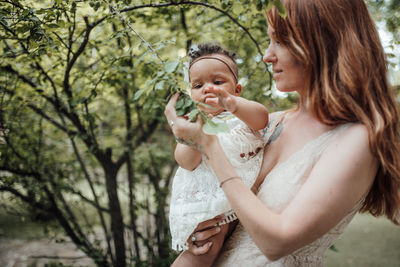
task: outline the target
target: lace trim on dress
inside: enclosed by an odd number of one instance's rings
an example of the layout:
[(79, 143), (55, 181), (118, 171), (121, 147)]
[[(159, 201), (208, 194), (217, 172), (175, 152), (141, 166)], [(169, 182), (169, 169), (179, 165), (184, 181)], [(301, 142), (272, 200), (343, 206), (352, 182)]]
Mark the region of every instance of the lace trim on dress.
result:
[(224, 215), (224, 219), (217, 224), (219, 226), (224, 225), (231, 222), (236, 220), (238, 219), (237, 216), (233, 210), (231, 210), (227, 212)]
[[(224, 214), (224, 218), (216, 225), (221, 226), (234, 221), (238, 219), (234, 211), (232, 209), (225, 213)], [(173, 244), (176, 246), (173, 249), (178, 251), (187, 250), (189, 249), (189, 245), (186, 241), (184, 244), (177, 243)]]

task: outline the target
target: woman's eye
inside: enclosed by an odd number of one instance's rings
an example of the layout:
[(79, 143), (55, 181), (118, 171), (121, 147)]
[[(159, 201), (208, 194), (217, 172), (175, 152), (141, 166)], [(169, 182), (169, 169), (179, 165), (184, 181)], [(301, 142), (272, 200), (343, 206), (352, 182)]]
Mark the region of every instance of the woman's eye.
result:
[(279, 41), (274, 38), (270, 38), (270, 45), (274, 45), (272, 44), (279, 46), (280, 45), (280, 41)]

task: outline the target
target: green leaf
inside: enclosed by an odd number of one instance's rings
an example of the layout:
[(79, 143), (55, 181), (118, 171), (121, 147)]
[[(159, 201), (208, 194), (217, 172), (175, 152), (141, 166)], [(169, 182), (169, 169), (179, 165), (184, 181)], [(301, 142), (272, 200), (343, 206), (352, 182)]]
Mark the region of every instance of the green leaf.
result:
[(244, 9), (242, 4), (236, 4), (238, 5), (234, 5), (232, 11), (233, 9), (233, 13), (237, 15), (240, 15), (241, 13)]
[(183, 107), (183, 106), (185, 102), (184, 98), (180, 97), (179, 98), (175, 106), (175, 107), (177, 110)]
[(190, 107), (194, 104), (193, 100), (189, 98), (186, 98), (185, 100), (185, 104), (183, 106), (184, 109), (186, 109)]
[(191, 110), (188, 116), (190, 121), (194, 122), (197, 118), (197, 116), (199, 113), (199, 109), (196, 108), (196, 109)]
[(274, 4), (277, 8), (279, 13), (282, 18), (286, 18), (287, 14), (286, 8), (285, 7), (281, 1), (279, 0), (274, 0)]
[(218, 133), (225, 132), (229, 132), (230, 130), (227, 124), (225, 123), (216, 123), (207, 117), (203, 126), (203, 132), (210, 135), (214, 135)]
[(63, 20), (59, 20), (57, 23), (58, 26), (62, 28), (66, 27), (65, 26), (65, 22)]
[(173, 61), (169, 61), (165, 63), (165, 67), (164, 68), (167, 73), (171, 73), (175, 71), (179, 63), (180, 62)]
[(161, 90), (165, 89), (165, 83), (162, 79), (162, 81), (160, 81), (157, 83), (156, 84), (154, 88), (156, 90)]
[(40, 56), (46, 54), (46, 50), (42, 48), (40, 49), (36, 52), (37, 55)]
[(216, 108), (212, 106), (201, 102), (197, 102), (197, 105), (203, 106), (203, 107), (211, 109), (216, 109)]
[(143, 89), (139, 90), (135, 93), (134, 98), (134, 100), (138, 100), (145, 90), (146, 89)]
[(334, 246), (336, 245), (332, 245), (328, 248), (331, 250), (335, 252), (339, 252), (339, 250)]
[(57, 28), (61, 27), (57, 24), (51, 23), (53, 24), (46, 25), (50, 28)]
[(275, 1), (271, 0), (269, 0), (266, 7), (267, 11), (271, 10), (274, 5), (275, 5)]

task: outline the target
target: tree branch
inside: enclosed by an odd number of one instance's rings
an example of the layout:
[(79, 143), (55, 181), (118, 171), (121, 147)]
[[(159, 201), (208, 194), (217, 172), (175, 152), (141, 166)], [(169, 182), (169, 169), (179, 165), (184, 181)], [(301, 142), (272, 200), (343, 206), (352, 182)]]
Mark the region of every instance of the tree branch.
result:
[(95, 141), (87, 134), (87, 130), (82, 124), (77, 114), (69, 112), (63, 105), (53, 98), (44, 94), (42, 90), (38, 88), (38, 86), (32, 81), (30, 79), (14, 70), (11, 66), (0, 66), (0, 70), (6, 71), (15, 75), (25, 83), (29, 85), (33, 88), (43, 97), (53, 105), (57, 111), (59, 111), (67, 117), (74, 125), (80, 134), (80, 138), (83, 140), (87, 147), (93, 149), (93, 153), (97, 158), (100, 162), (106, 160), (108, 160), (104, 153), (100, 149)]
[(125, 117), (127, 133), (126, 136), (126, 142), (127, 152), (126, 150), (127, 158), (127, 172), (129, 191), (129, 212), (130, 220), (134, 237), (133, 241), (135, 249), (136, 257), (140, 260), (141, 256), (140, 249), (138, 242), (138, 232), (137, 230), (135, 210), (136, 207), (134, 191), (135, 190), (134, 171), (133, 156), (134, 158), (133, 151), (132, 140), (133, 138), (131, 113), (131, 109), (129, 101), (130, 95), (129, 97), (129, 92), (127, 86), (123, 86), (123, 95), (125, 111)]
[(66, 190), (72, 194), (74, 194), (78, 196), (85, 202), (89, 204), (97, 209), (102, 211), (103, 212), (110, 213), (110, 210), (108, 208), (104, 207), (99, 204), (96, 203), (96, 201), (90, 199), (84, 195), (79, 191), (72, 190), (71, 188), (67, 188)]
[[(174, 6), (188, 5), (201, 6), (211, 9), (215, 10), (225, 15), (226, 16), (243, 30), (249, 37), (255, 45), (260, 55), (262, 56), (263, 54), (260, 47), (258, 43), (246, 27), (241, 24), (240, 22), (227, 12), (211, 4), (202, 2), (192, 1), (188, 1), (172, 2), (172, 1), (168, 3), (147, 4), (130, 7), (125, 8), (120, 10), (119, 12), (122, 13), (140, 9), (147, 8), (160, 8)], [(108, 15), (91, 24), (95, 27), (97, 25), (106, 19), (110, 15)], [(267, 63), (264, 63), (266, 67), (267, 67)]]
[(35, 177), (39, 174), (38, 173), (34, 172), (31, 172), (19, 169), (12, 168), (8, 166), (0, 166), (0, 171), (5, 171), (18, 175), (28, 177)]
[(9, 65), (5, 66), (0, 66), (0, 70), (8, 72), (15, 75), (25, 83), (30, 85), (33, 88), (37, 89), (38, 86), (35, 83), (25, 76), (21, 74), (15, 70)]
[[(53, 32), (53, 33), (57, 38), (65, 47), (65, 48), (70, 49), (70, 48), (59, 35), (57, 32)], [(72, 50), (71, 52), (73, 52)]]
[(105, 219), (103, 215), (102, 211), (106, 210), (108, 212), (110, 211), (105, 209), (106, 208), (101, 208), (100, 203), (91, 178), (85, 164), (81, 156), (74, 140), (71, 136), (70, 138), (74, 151), (75, 155), (79, 162), (82, 170), (91, 190), (92, 194), (94, 198), (94, 201), (92, 201), (83, 196), (80, 192), (78, 192), (82, 199), (86, 200), (87, 201), (93, 205), (96, 209), (99, 215), (104, 234), (105, 234), (107, 246), (107, 250), (110, 256), (112, 262), (114, 262), (114, 258), (111, 247), (111, 242), (109, 232), (105, 222)]
[(49, 208), (44, 205), (41, 203), (37, 202), (31, 197), (27, 196), (15, 189), (9, 186), (2, 186), (4, 185), (0, 186), (0, 192), (8, 192), (12, 194), (17, 197), (23, 201), (36, 208), (43, 211), (48, 211)]
[(89, 123), (89, 131), (92, 137), (93, 141), (98, 148), (98, 143), (96, 139), (96, 137), (94, 131), (94, 127), (92, 119), (91, 120), (90, 115), (87, 100), (85, 100), (84, 103), (85, 111), (87, 119)]
[(9, 2), (11, 1), (5, 0), (1, 0), (0, 2), (1, 4), (1, 2), (10, 4), (18, 8), (23, 9), (23, 5), (22, 7), (20, 4), (13, 1)]
[(32, 87), (38, 94), (44, 98), (49, 102), (58, 110), (62, 111), (64, 114), (68, 114), (68, 111), (55, 99), (51, 97), (44, 94), (43, 90), (39, 88), (40, 87), (29, 78), (15, 70), (9, 65), (5, 66), (0, 66), (0, 70), (5, 71), (12, 74), (16, 76), (25, 83)]
[(72, 98), (72, 91), (70, 90), (69, 79), (70, 74), (71, 70), (79, 56), (82, 54), (89, 40), (90, 33), (93, 28), (93, 26), (88, 22), (88, 18), (84, 16), (84, 20), (86, 24), (86, 29), (84, 39), (83, 41), (76, 52), (74, 53), (72, 58), (68, 63), (65, 71), (63, 84), (63, 88), (69, 98)]
[(31, 108), (33, 110), (38, 114), (55, 126), (59, 129), (63, 131), (68, 134), (74, 135), (78, 133), (75, 131), (70, 130), (62, 125), (62, 124), (58, 122), (53, 118), (48, 115), (41, 109), (32, 104), (28, 104), (27, 106)]

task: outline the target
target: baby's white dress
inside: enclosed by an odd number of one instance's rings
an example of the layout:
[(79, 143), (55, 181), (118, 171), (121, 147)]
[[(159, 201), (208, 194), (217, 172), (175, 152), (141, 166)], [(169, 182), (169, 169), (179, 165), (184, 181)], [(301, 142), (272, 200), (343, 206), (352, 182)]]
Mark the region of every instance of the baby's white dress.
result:
[[(216, 262), (213, 266), (250, 266), (259, 267), (263, 266), (274, 267), (290, 267), (294, 266), (315, 267), (319, 267), (324, 265), (324, 253), (344, 230), (361, 206), (364, 198), (362, 198), (344, 218), (334, 227), (320, 238), (311, 243), (276, 261), (270, 261), (266, 257), (259, 249), (253, 241), (248, 233), (239, 222), (231, 237), (226, 241)], [(293, 154), (284, 162), (274, 167), (272, 171), (267, 175), (260, 187), (257, 196), (267, 207), (279, 213), (283, 211), (294, 198), (307, 179), (309, 173), (327, 146), (338, 136), (344, 131), (352, 125), (350, 124), (345, 124), (325, 133), (309, 142), (302, 148)], [(282, 113), (273, 113), (270, 117), (271, 123), (282, 116)]]
[[(184, 250), (188, 248), (186, 242), (188, 238), (193, 232), (199, 223), (212, 218), (220, 214), (226, 214), (226, 219), (221, 223), (226, 223), (236, 219), (236, 215), (232, 212), (231, 207), (226, 198), (223, 191), (219, 186), (219, 181), (204, 157), (199, 165), (194, 171), (189, 171), (179, 167), (173, 180), (170, 204), (169, 220), (172, 239), (172, 248), (176, 250)], [(230, 129), (229, 133), (218, 133), (217, 136), (224, 151), (237, 173), (248, 187), (252, 186), (259, 171), (262, 160), (262, 150), (264, 143), (260, 133), (252, 131), (248, 126), (229, 112), (224, 112), (212, 118), (214, 122), (226, 122)]]

